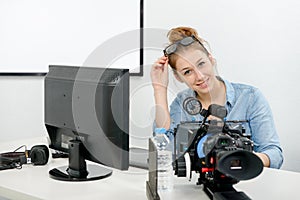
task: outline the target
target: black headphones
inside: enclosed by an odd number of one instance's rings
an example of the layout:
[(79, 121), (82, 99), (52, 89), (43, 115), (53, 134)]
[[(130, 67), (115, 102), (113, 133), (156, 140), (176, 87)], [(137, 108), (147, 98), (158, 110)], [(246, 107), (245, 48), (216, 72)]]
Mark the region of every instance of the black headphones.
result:
[(47, 146), (45, 145), (35, 145), (37, 146), (33, 146), (31, 150), (28, 151), (29, 156), (28, 157), (30, 158), (30, 162), (34, 164), (35, 165), (43, 165), (47, 164), (49, 157), (49, 150)]
[(45, 145), (36, 145), (31, 148), (31, 150), (25, 150), (25, 152), (11, 152), (1, 153), (0, 156), (0, 170), (15, 168), (20, 168), (24, 164), (43, 165), (47, 164), (49, 157), (49, 150), (47, 146)]

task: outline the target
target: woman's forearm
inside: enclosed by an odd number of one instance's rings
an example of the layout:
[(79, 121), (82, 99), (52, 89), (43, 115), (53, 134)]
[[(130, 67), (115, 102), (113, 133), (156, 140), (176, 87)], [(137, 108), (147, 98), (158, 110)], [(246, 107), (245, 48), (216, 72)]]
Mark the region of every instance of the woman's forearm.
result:
[(170, 116), (167, 99), (167, 88), (162, 88), (164, 89), (157, 89), (154, 91), (155, 103), (155, 119), (156, 125), (157, 127), (169, 129), (170, 125)]
[(270, 159), (269, 158), (266, 154), (262, 153), (256, 153), (257, 156), (262, 160), (264, 167), (270, 167)]

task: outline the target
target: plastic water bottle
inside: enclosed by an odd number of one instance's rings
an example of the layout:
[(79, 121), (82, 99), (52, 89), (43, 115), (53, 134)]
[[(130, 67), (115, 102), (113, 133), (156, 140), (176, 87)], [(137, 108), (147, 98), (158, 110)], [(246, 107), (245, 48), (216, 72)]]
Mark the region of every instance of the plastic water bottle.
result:
[(156, 145), (157, 149), (157, 158), (158, 178), (158, 190), (162, 191), (166, 191), (174, 189), (173, 188), (173, 176), (172, 155), (172, 143), (166, 135), (166, 129), (162, 128), (156, 128), (155, 130), (155, 134), (154, 141)]

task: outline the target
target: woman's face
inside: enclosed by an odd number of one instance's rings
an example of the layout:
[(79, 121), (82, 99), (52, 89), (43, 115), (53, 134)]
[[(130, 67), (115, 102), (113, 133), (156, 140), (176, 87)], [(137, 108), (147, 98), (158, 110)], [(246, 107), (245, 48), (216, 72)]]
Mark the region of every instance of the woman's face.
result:
[(205, 94), (209, 93), (212, 89), (216, 80), (214, 69), (214, 62), (213, 58), (202, 51), (197, 49), (190, 49), (183, 52), (177, 54), (177, 59), (175, 62), (176, 73), (175, 74), (178, 80), (184, 82), (191, 88), (199, 94)]

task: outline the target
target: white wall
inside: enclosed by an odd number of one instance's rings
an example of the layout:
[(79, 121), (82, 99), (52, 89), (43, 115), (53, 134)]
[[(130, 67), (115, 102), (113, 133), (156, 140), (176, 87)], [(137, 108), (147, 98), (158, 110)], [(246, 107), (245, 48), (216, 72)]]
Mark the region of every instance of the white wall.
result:
[[(0, 34), (0, 72), (48, 72), (48, 64), (81, 65), (93, 50), (105, 41), (114, 36), (124, 32), (139, 28), (140, 0), (133, 0), (127, 1), (117, 0), (113, 1), (85, 0), (50, 0), (46, 1), (34, 0), (2, 0), (0, 3), (0, 25), (1, 29)], [(137, 36), (136, 41), (130, 42), (140, 42)], [(138, 65), (139, 61), (133, 64)], [(131, 64), (136, 60), (131, 60)]]
[(44, 116), (43, 112), (44, 106), (44, 77), (10, 77), (0, 76), (0, 89), (1, 93), (0, 106), (0, 134), (2, 142), (7, 141), (22, 139), (44, 135), (46, 136), (47, 132), (44, 126)]
[[(300, 118), (300, 108), (297, 106), (300, 99), (300, 91), (298, 87), (298, 81), (300, 73), (300, 41), (299, 37), (300, 33), (300, 2), (296, 0), (288, 0), (284, 1), (274, 0), (265, 1), (255, 0), (251, 1), (229, 0), (224, 1), (210, 0), (205, 1), (189, 0), (183, 1), (165, 0), (163, 1), (157, 0), (146, 1), (146, 27), (161, 29), (163, 30), (178, 26), (190, 26), (196, 28), (201, 36), (209, 42), (213, 54), (217, 60), (219, 73), (223, 77), (231, 81), (247, 83), (256, 86), (261, 89), (268, 100), (273, 110), (277, 128), (281, 141), (285, 158), (283, 169), (299, 171), (300, 161), (299, 151), (300, 131), (297, 125)], [(151, 62), (154, 56), (146, 54), (146, 62)], [(162, 55), (157, 52), (156, 56)]]
[[(182, 25), (195, 27), (204, 38), (209, 42), (213, 54), (217, 60), (220, 75), (231, 81), (242, 82), (259, 87), (267, 98), (273, 110), (276, 123), (284, 153), (285, 159), (283, 169), (299, 171), (300, 161), (299, 151), (300, 131), (297, 125), (300, 113), (297, 104), (300, 100), (300, 93), (297, 82), (300, 72), (298, 68), (300, 64), (300, 50), (299, 43), (300, 27), (299, 4), (298, 0), (274, 1), (262, 1), (256, 0), (250, 1), (228, 0), (224, 1), (210, 0), (203, 1), (193, 0), (180, 1), (176, 0), (147, 0), (145, 4), (145, 56), (144, 77), (131, 77), (131, 97), (130, 101), (131, 113), (130, 135), (131, 145), (136, 146), (147, 147), (147, 141), (150, 136), (154, 113), (153, 92), (149, 75), (150, 67), (155, 60), (162, 55), (162, 49), (167, 41), (165, 36), (168, 29), (175, 26)], [(46, 135), (43, 119), (43, 77), (0, 77), (1, 99), (1, 125), (0, 130), (1, 140), (9, 141), (18, 138), (25, 138), (42, 134)], [(173, 79), (171, 74), (169, 99), (172, 100), (176, 92), (185, 87)]]

